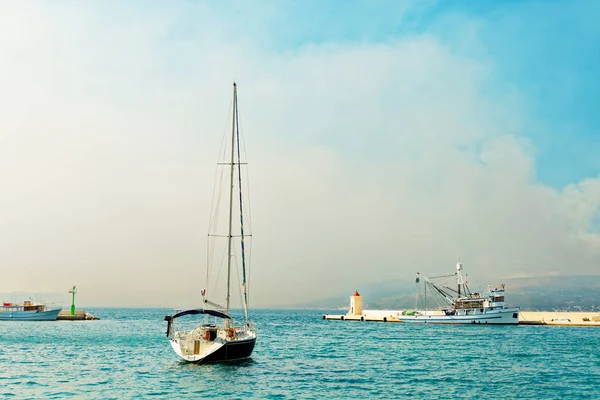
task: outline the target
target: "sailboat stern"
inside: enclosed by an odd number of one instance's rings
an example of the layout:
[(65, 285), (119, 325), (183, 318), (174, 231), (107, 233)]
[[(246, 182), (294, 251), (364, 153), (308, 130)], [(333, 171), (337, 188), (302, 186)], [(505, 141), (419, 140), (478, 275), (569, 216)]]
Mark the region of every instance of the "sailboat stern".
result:
[(210, 341), (203, 338), (188, 334), (178, 334), (176, 337), (170, 340), (171, 345), (173, 349), (180, 357), (186, 361), (195, 363), (200, 362), (209, 357), (214, 353), (219, 351), (225, 344), (223, 341)]
[(180, 357), (186, 361), (196, 363), (206, 363), (226, 361), (242, 359), (250, 357), (253, 351), (256, 340), (256, 336), (254, 332), (250, 331), (241, 332), (237, 331), (233, 337), (229, 335), (230, 329), (206, 329), (204, 328), (190, 332), (175, 332), (170, 341), (172, 348)]
[[(254, 325), (249, 322), (242, 326), (236, 326), (229, 315), (216, 310), (198, 309), (191, 309), (178, 312), (164, 318), (167, 323), (167, 336), (174, 351), (183, 359), (189, 362), (199, 363), (225, 361), (247, 358), (252, 354), (256, 339), (256, 333)], [(206, 319), (194, 328), (190, 330), (178, 330), (175, 324), (179, 317), (190, 315), (199, 315), (207, 317), (215, 317), (223, 321), (219, 323), (207, 323)]]
[(251, 357), (251, 355), (255, 346), (256, 336), (248, 339), (231, 341), (225, 343), (224, 345), (201, 360), (197, 363), (205, 363), (240, 360)]

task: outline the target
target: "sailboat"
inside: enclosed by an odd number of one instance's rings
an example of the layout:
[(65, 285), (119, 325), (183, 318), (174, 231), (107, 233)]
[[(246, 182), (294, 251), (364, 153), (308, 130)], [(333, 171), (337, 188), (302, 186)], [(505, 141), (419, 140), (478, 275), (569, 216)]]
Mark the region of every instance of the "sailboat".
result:
[[(229, 155), (224, 152), (225, 162), (219, 162), (218, 165), (227, 169), (223, 175), (228, 176), (226, 184), (217, 186), (227, 188), (228, 200), (228, 221), (226, 234), (212, 233), (209, 226), (209, 260), (207, 264), (207, 285), (209, 280), (210, 254), (215, 245), (211, 240), (225, 239), (227, 258), (223, 264), (227, 271), (225, 302), (223, 306), (209, 298), (209, 294), (206, 289), (202, 289), (203, 307), (199, 308), (180, 310), (164, 318), (167, 323), (166, 334), (174, 351), (185, 361), (196, 363), (220, 362), (247, 358), (251, 356), (256, 342), (256, 330), (254, 324), (249, 320), (248, 313), (247, 263), (245, 239), (252, 235), (244, 232), (244, 219), (245, 213), (242, 189), (242, 165), (247, 164), (241, 159), (239, 117), (237, 91), (237, 84), (233, 83), (233, 99), (231, 143), (223, 148), (231, 151)], [(239, 324), (231, 313), (232, 277), (241, 265), (240, 294), (243, 316)], [(179, 318), (189, 315), (200, 316), (202, 321), (189, 329), (185, 328)], [(236, 243), (239, 243), (240, 257), (236, 257)], [(234, 219), (239, 223), (239, 231), (234, 228)], [(222, 196), (218, 195), (217, 204)], [(233, 192), (237, 187), (237, 193)], [(211, 218), (212, 222), (217, 218)]]

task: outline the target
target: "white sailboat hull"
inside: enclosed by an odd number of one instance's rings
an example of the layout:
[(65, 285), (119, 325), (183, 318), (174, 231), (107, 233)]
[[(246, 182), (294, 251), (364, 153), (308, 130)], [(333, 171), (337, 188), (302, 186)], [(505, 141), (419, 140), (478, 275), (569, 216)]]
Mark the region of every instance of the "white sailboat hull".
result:
[(446, 315), (416, 314), (418, 315), (402, 315), (398, 316), (399, 321), (409, 323), (421, 323), (444, 324), (486, 324), (509, 325), (517, 325), (519, 321), (519, 308), (506, 308), (494, 310), (486, 310), (485, 312), (476, 314)]
[(180, 333), (178, 331), (170, 341), (173, 350), (185, 361), (195, 363), (214, 362), (236, 360), (250, 357), (254, 347), (256, 339), (256, 333), (250, 330), (242, 332), (238, 332), (235, 338), (227, 338), (224, 333), (219, 332), (218, 336), (212, 340), (207, 340), (201, 335)]

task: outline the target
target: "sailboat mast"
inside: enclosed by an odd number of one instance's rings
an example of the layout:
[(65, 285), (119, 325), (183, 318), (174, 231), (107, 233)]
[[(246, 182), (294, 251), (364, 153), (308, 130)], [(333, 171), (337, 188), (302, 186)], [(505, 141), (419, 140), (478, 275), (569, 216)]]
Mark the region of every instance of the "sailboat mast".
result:
[(227, 273), (227, 286), (226, 307), (227, 313), (229, 313), (230, 303), (230, 293), (231, 271), (232, 246), (233, 208), (234, 171), (235, 140), (236, 124), (237, 94), (237, 86), (235, 82), (233, 84), (233, 102), (232, 125), (231, 155), (230, 170), (230, 175), (229, 218), (228, 241), (228, 250)]
[[(241, 251), (242, 273), (243, 304), (246, 321), (248, 320), (248, 309), (247, 286), (246, 269), (244, 233), (244, 220), (242, 186), (242, 177), (241, 168), (242, 162), (241, 158), (239, 124), (239, 111), (237, 107), (235, 109), (236, 131), (237, 155), (238, 177), (239, 202), (240, 222)], [(236, 95), (236, 106), (237, 104), (237, 93)]]

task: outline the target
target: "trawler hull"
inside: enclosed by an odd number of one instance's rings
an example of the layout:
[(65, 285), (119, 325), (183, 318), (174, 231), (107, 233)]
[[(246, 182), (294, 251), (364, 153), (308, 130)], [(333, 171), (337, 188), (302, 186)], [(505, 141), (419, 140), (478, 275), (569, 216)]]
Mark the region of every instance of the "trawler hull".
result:
[(448, 324), (484, 324), (507, 325), (517, 325), (519, 321), (519, 308), (508, 308), (479, 314), (465, 315), (429, 315), (425, 314), (417, 315), (402, 315), (398, 317), (399, 322), (412, 323)]

